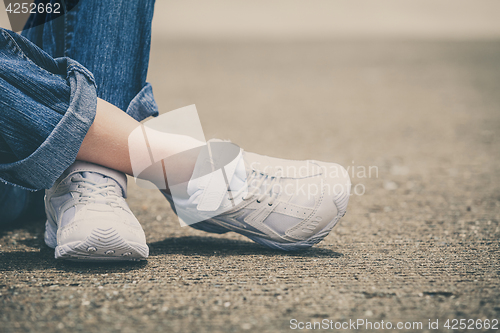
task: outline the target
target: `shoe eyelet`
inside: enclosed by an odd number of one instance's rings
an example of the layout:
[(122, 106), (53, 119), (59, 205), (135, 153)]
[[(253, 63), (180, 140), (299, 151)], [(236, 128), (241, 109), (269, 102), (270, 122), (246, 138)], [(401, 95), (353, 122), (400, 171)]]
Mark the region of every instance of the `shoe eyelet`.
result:
[(261, 203), (261, 201), (257, 200), (256, 201), (257, 203)]
[(273, 206), (273, 204), (269, 204), (268, 202), (268, 206)]

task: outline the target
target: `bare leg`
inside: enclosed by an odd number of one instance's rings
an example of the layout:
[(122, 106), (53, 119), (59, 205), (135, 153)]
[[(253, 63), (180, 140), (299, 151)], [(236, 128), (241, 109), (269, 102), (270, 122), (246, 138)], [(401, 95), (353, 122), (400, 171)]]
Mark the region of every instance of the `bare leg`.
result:
[[(145, 149), (141, 143), (132, 141), (129, 148), (129, 136), (137, 128), (142, 125), (118, 108), (102, 99), (98, 99), (96, 116), (93, 124), (87, 133), (78, 153), (77, 159), (97, 164), (129, 174), (133, 175), (129, 149)], [(155, 156), (164, 159), (185, 151), (199, 146), (203, 143), (187, 136), (164, 133), (148, 129), (147, 135)], [(175, 159), (176, 178), (175, 182), (187, 182), (191, 177), (197, 157), (193, 155), (182, 159)], [(158, 173), (145, 173), (140, 176), (157, 184), (164, 184), (165, 180)], [(141, 155), (149, 156), (148, 150), (133, 155)]]

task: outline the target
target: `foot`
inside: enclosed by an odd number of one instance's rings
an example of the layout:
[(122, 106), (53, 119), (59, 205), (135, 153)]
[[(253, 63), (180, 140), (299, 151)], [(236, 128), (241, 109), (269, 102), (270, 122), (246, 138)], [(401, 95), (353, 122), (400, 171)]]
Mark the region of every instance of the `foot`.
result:
[(62, 259), (96, 261), (115, 261), (130, 260), (134, 261), (147, 258), (149, 251), (142, 228), (137, 220), (130, 210), (124, 198), (126, 194), (126, 176), (120, 172), (97, 165), (89, 163), (77, 161), (58, 179), (52, 188), (46, 191), (45, 200), (45, 205), (47, 216), (45, 235), (45, 242), (50, 247), (55, 248), (55, 259)]
[[(258, 243), (274, 249), (293, 251), (308, 248), (325, 238), (346, 212), (351, 186), (347, 171), (339, 164), (314, 161), (296, 161), (280, 159), (246, 152), (240, 149), (235, 158), (223, 168), (216, 170), (217, 152), (234, 150), (236, 146), (228, 142), (210, 141), (209, 147), (216, 145), (227, 145), (227, 149), (211, 148), (209, 153), (199, 155), (193, 175), (187, 186), (188, 199), (178, 199), (174, 192), (173, 197), (165, 194), (182, 221), (194, 228), (210, 232), (221, 233), (232, 231), (239, 233)], [(214, 179), (224, 179), (218, 182)]]

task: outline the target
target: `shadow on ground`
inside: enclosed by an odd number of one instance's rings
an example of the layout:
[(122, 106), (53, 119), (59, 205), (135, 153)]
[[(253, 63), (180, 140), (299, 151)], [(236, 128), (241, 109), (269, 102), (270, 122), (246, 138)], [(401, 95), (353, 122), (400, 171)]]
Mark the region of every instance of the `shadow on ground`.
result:
[(212, 237), (188, 236), (182, 237), (170, 238), (149, 244), (150, 250), (150, 255), (157, 255), (176, 254), (191, 255), (212, 256), (215, 254), (219, 256), (248, 255), (262, 255), (270, 258), (283, 256), (292, 257), (302, 257), (306, 258), (317, 257), (328, 257), (337, 258), (344, 255), (328, 249), (313, 248), (303, 251), (285, 252), (267, 249), (258, 244), (244, 241), (216, 238)]
[[(43, 240), (44, 226), (44, 221), (38, 220), (25, 220), (0, 230), (0, 238), (21, 235), (21, 239), (12, 242), (23, 246), (23, 250), (8, 252), (0, 252), (0, 271), (29, 271), (51, 269), (62, 271), (78, 273), (108, 273), (132, 271), (143, 268), (147, 265), (147, 261), (120, 263), (92, 263), (54, 260), (54, 250), (46, 246)], [(252, 242), (206, 236), (182, 236), (180, 237), (169, 237), (159, 241), (148, 244), (150, 249), (150, 257), (158, 256), (179, 255), (192, 256), (190, 255), (227, 257), (238, 256), (252, 256), (259, 255), (275, 261), (280, 257), (301, 258), (339, 258), (344, 254), (322, 248), (312, 248), (304, 251), (286, 252), (267, 249), (260, 245)]]
[[(259, 255), (271, 260), (279, 260), (279, 257), (306, 258), (338, 258), (344, 255), (328, 249), (314, 248), (298, 252), (284, 252), (267, 249), (257, 244), (243, 241), (209, 237), (187, 236), (170, 238), (149, 244), (151, 257), (174, 255), (187, 255), (228, 257), (237, 256), (252, 256)], [(78, 273), (107, 273), (131, 271), (143, 268), (147, 265), (147, 261), (116, 263), (92, 263), (73, 261), (60, 261), (53, 258), (54, 250), (40, 243), (44, 242), (38, 238), (18, 241), (31, 249), (40, 249), (32, 252), (19, 251), (0, 253), (0, 271), (28, 271), (50, 269)]]

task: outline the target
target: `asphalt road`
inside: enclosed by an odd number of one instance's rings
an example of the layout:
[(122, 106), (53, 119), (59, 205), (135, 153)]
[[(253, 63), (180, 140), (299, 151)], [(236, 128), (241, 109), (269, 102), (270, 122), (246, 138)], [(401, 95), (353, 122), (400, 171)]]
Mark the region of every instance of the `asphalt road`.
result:
[(128, 202), (146, 231), (151, 254), (146, 263), (103, 265), (55, 262), (52, 251), (43, 244), (43, 221), (27, 221), (16, 228), (0, 231), (0, 332), (139, 332), (251, 332), (290, 331), (293, 323), (332, 320), (332, 325), (361, 319), (385, 325), (410, 322), (415, 332), (429, 331), (429, 321), (438, 322), (438, 331), (450, 331), (443, 326), (448, 319), (500, 320), (500, 266), (499, 262), (500, 204), (500, 45), (498, 41), (459, 42), (333, 41), (275, 43), (267, 42), (169, 42), (154, 40), (151, 60), (150, 79), (162, 112), (196, 103), (206, 136), (230, 139), (246, 150), (285, 158), (335, 161), (349, 168), (357, 194), (351, 197), (347, 215), (323, 242), (303, 253), (282, 253), (268, 250), (234, 233), (216, 236), (180, 226), (166, 202), (157, 192), (140, 188), (130, 181)]

